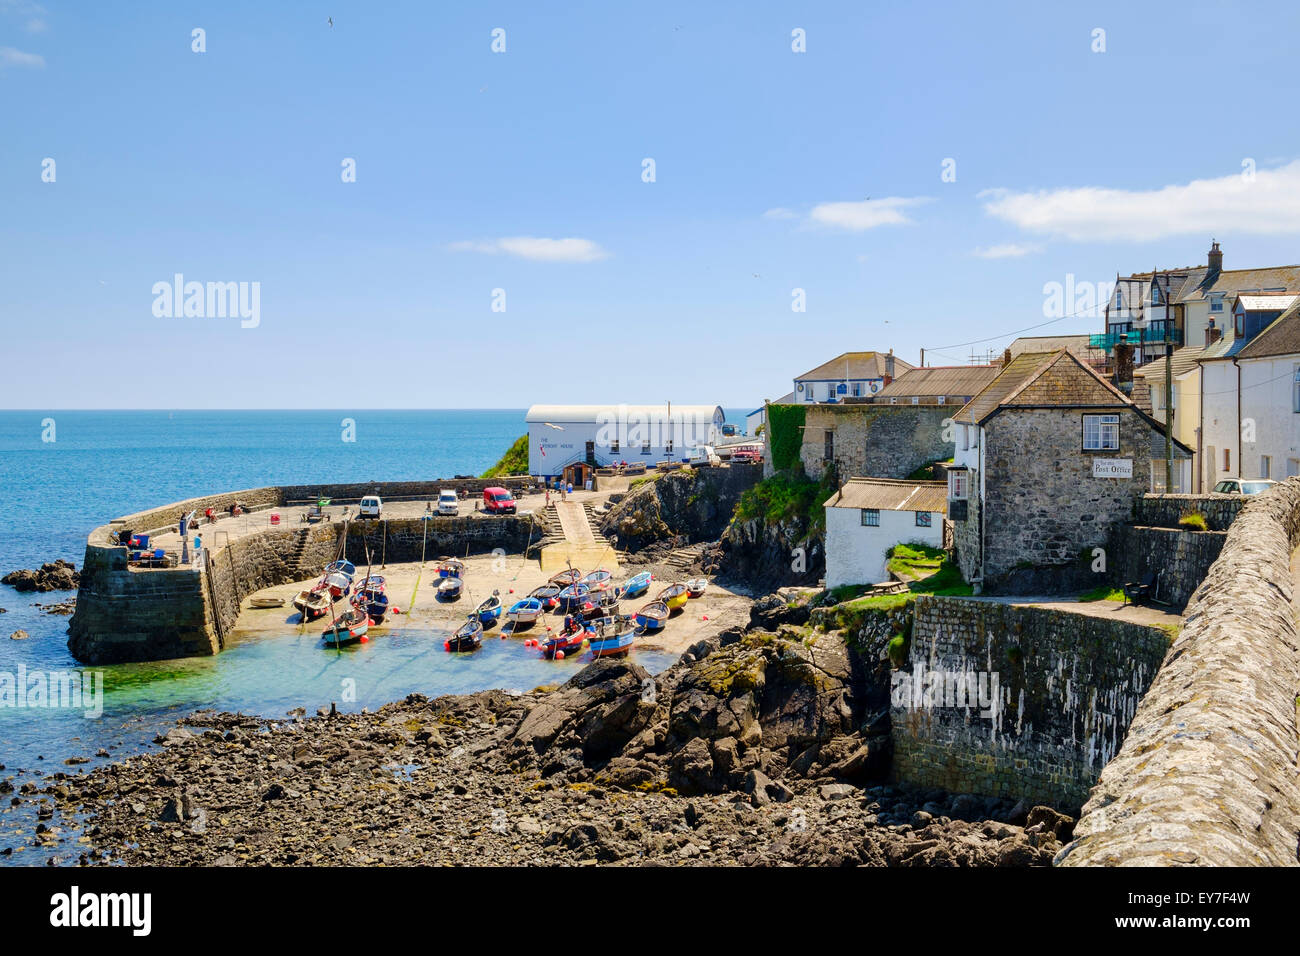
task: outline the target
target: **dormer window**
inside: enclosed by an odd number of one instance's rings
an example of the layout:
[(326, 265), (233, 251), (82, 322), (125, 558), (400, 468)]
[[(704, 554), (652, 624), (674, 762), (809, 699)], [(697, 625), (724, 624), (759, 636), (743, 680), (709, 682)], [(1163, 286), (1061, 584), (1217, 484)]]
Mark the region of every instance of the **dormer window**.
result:
[(1212, 294), (1210, 297), (1210, 312), (1223, 312), (1223, 294)]
[(1245, 316), (1243, 312), (1239, 312), (1235, 318), (1235, 336), (1240, 339), (1245, 337)]

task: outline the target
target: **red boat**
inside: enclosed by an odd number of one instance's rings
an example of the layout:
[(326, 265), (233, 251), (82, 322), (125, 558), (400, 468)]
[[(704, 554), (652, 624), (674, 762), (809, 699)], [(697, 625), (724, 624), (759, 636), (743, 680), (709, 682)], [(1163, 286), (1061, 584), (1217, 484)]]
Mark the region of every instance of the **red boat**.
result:
[(560, 659), (579, 654), (585, 642), (595, 631), (570, 616), (566, 620), (564, 629), (546, 640), (537, 643), (545, 659)]

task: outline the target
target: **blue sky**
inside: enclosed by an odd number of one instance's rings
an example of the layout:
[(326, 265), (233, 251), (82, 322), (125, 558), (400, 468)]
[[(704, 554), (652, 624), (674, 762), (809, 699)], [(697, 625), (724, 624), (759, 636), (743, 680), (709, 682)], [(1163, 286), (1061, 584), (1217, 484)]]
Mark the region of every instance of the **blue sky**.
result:
[[(1300, 262), (1300, 132), (1293, 121), (1295, 5), (1202, 4), (520, 3), (67, 3), (0, 0), (0, 330), (9, 346), (0, 407), (520, 407), (536, 402), (710, 402), (746, 408), (788, 392), (792, 377), (847, 349), (892, 349), (911, 362), (927, 347), (933, 364), (967, 360), (965, 343), (1044, 323), (1045, 283), (1112, 280), (1116, 272), (1202, 263), (1212, 235), (1223, 244), (1227, 269)], [(155, 317), (153, 286), (179, 272), (189, 281), (259, 282), (260, 319)], [(1100, 330), (1099, 320), (1079, 317), (1044, 327), (1042, 333)], [(192, 29), (205, 30), (206, 53), (192, 52)], [(356, 160), (356, 182), (341, 182), (344, 159)], [(492, 312), (493, 289), (505, 289), (506, 312)], [(792, 52), (792, 30), (805, 31), (806, 53)], [(795, 288), (806, 290), (806, 312), (790, 309)], [(493, 29), (505, 29), (505, 53), (492, 52)], [(43, 159), (55, 160), (55, 182), (42, 182)], [(643, 159), (655, 160), (655, 182), (642, 181)], [(951, 157), (956, 181), (940, 178)]]

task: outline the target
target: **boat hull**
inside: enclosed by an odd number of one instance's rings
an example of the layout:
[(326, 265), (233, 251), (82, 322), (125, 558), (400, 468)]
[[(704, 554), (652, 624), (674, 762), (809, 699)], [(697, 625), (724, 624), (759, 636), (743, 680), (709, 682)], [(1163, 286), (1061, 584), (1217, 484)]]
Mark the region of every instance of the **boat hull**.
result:
[(331, 647), (341, 646), (359, 642), (365, 639), (368, 631), (369, 619), (364, 612), (353, 610), (344, 614), (322, 632), (322, 642), (324, 646)]
[(622, 633), (604, 637), (600, 636), (589, 637), (589, 642), (592, 658), (610, 657), (627, 655), (632, 650), (635, 640), (635, 634), (630, 630)]

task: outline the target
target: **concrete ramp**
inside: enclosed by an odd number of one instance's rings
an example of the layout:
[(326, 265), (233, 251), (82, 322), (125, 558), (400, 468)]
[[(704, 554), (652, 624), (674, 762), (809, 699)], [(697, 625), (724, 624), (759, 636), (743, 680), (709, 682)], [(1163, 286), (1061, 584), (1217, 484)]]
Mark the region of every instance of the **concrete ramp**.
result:
[(617, 554), (612, 545), (596, 536), (591, 528), (584, 508), (574, 500), (556, 502), (555, 506), (565, 540), (542, 548), (539, 557), (542, 570), (548, 573), (556, 573), (571, 565), (584, 571), (602, 567), (614, 572), (618, 571)]

